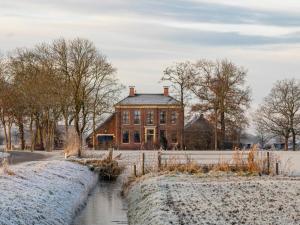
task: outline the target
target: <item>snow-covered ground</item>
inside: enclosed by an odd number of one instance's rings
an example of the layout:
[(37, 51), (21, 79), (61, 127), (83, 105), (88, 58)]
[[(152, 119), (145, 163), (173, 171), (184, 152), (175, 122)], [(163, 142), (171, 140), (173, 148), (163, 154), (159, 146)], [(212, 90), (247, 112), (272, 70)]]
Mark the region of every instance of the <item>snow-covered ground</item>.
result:
[(23, 163), (19, 165), (9, 168), (13, 173), (9, 175), (2, 172), (0, 175), (0, 225), (21, 225), (25, 224), (48, 225), (66, 225), (71, 224), (75, 214), (83, 205), (90, 191), (94, 186), (97, 181), (97, 175), (88, 170), (88, 168), (74, 163), (58, 160), (44, 161)]
[(229, 224), (274, 225), (298, 225), (300, 220), (300, 178), (270, 178), (248, 177), (220, 177), (216, 178), (212, 177), (201, 178), (193, 176), (183, 175), (151, 177), (135, 185), (130, 191), (128, 196), (129, 202), (129, 211), (128, 213), (130, 225), (171, 225), (212, 224), (225, 225)]

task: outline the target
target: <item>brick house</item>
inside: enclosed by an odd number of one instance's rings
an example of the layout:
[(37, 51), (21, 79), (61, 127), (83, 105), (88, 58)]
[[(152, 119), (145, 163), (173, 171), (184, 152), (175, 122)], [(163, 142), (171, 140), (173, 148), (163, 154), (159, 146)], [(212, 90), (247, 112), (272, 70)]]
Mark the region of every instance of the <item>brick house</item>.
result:
[[(98, 149), (105, 149), (109, 147), (114, 147), (120, 149), (157, 149), (161, 147), (170, 149), (181, 146), (180, 140), (182, 140), (184, 122), (183, 115), (183, 109), (179, 101), (170, 96), (168, 87), (164, 87), (162, 94), (148, 94), (136, 93), (135, 88), (130, 86), (129, 96), (119, 102), (115, 106), (115, 112), (103, 123), (96, 129), (96, 143)], [(88, 146), (92, 147), (92, 133), (87, 139)]]

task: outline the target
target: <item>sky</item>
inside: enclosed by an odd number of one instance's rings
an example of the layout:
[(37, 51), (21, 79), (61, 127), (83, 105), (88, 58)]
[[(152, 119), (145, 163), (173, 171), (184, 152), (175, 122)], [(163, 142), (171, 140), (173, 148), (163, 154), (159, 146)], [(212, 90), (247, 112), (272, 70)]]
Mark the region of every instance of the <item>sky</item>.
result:
[(0, 52), (5, 53), (19, 47), (30, 47), (42, 42), (50, 42), (55, 39), (63, 37), (69, 39), (78, 37), (90, 39), (117, 69), (120, 80), (127, 86), (132, 85), (136, 86), (137, 92), (162, 92), (163, 84), (159, 82), (165, 68), (179, 61), (206, 59), (214, 60), (226, 58), (247, 69), (248, 73), (247, 83), (252, 89), (253, 100), (251, 109), (255, 109), (269, 92), (276, 80), (288, 78), (300, 78), (300, 0), (150, 0), (4, 0), (0, 0)]

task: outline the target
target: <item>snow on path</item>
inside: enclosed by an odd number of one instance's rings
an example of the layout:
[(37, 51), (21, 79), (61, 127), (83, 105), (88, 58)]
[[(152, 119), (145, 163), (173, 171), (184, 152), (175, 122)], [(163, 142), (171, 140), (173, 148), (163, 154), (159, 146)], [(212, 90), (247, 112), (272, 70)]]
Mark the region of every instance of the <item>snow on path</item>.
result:
[(0, 160), (5, 159), (3, 158), (7, 158), (11, 155), (9, 153), (1, 152), (0, 153)]
[(94, 186), (97, 181), (97, 175), (88, 170), (88, 168), (74, 163), (55, 160), (53, 161), (45, 161), (24, 163), (10, 168), (16, 175), (12, 175), (0, 174), (0, 225), (25, 225), (29, 224), (44, 225), (66, 225), (71, 224), (76, 213), (84, 204), (89, 192)]
[(274, 225), (298, 225), (300, 220), (300, 178), (260, 178), (256, 177), (252, 178), (240, 177), (202, 178), (185, 175), (175, 175), (171, 176), (164, 176), (149, 178), (135, 185), (128, 194), (129, 206), (128, 216), (130, 225), (173, 225), (210, 224), (225, 225), (229, 224)]

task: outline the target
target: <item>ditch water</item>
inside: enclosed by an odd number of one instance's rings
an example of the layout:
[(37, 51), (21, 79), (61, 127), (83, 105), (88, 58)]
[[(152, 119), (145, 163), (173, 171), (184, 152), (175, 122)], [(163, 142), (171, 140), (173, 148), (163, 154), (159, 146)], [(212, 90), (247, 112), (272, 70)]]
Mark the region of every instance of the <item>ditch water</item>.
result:
[(88, 199), (86, 207), (84, 208), (76, 218), (73, 225), (121, 225), (128, 224), (127, 219), (127, 205), (125, 201), (122, 197), (120, 193), (121, 189), (121, 176), (115, 181), (106, 181), (100, 180), (95, 188), (90, 195)]

